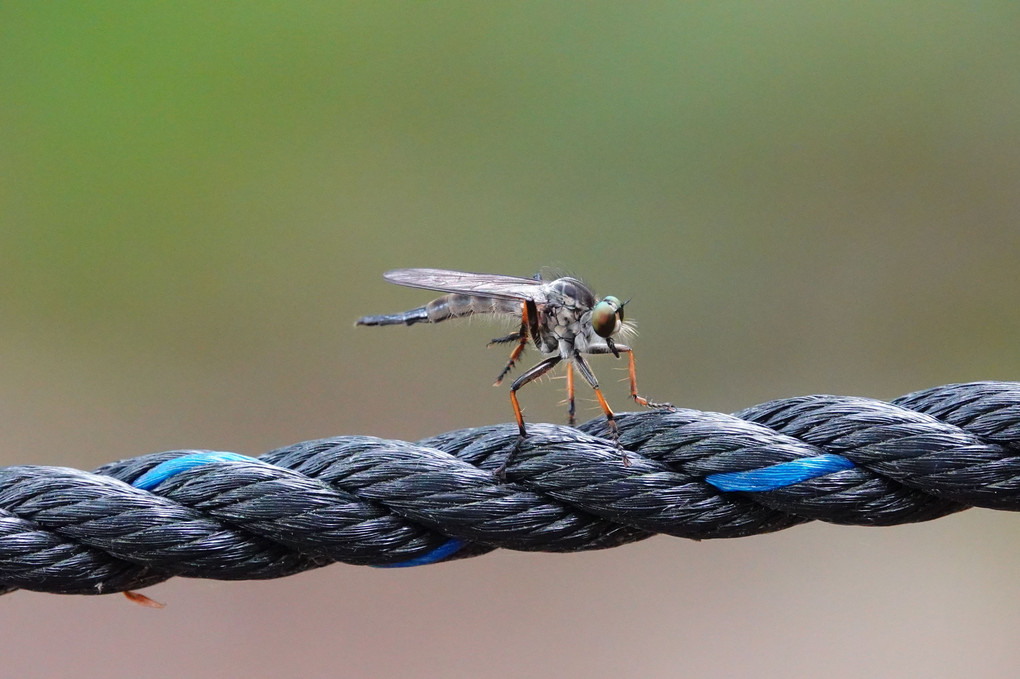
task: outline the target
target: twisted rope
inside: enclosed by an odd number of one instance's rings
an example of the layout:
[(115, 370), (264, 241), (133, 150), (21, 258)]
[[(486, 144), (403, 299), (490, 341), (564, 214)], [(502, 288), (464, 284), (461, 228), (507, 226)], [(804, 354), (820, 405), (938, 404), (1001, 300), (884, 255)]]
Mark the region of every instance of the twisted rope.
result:
[(109, 463), (94, 472), (47, 466), (0, 467), (0, 588), (88, 594), (133, 590), (176, 576), (228, 579), (276, 578), (337, 562), (378, 566), (409, 566), (474, 556), (496, 549), (567, 552), (614, 547), (660, 533), (695, 539), (738, 537), (774, 531), (812, 520), (851, 525), (890, 525), (929, 520), (974, 506), (1020, 510), (1020, 382), (978, 382), (937, 387), (885, 402), (864, 398), (818, 395), (772, 401), (731, 415), (682, 409), (619, 414), (620, 439), (631, 463), (624, 466), (619, 450), (604, 437), (605, 419), (595, 419), (578, 428), (534, 423), (501, 483), (492, 474), (518, 440), (516, 424), (461, 429), (413, 443), (350, 435), (300, 443), (254, 457), (183, 449)]

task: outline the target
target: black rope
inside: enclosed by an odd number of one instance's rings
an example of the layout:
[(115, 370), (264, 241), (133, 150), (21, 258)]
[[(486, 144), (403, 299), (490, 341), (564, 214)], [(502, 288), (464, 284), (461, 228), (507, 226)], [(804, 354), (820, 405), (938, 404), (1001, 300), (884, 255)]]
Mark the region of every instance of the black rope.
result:
[(496, 548), (564, 552), (615, 547), (659, 533), (695, 539), (738, 537), (775, 531), (812, 520), (854, 525), (889, 525), (928, 520), (974, 506), (1020, 510), (1020, 382), (981, 382), (937, 387), (887, 402), (862, 398), (818, 395), (772, 401), (731, 415), (681, 409), (619, 414), (620, 443), (628, 452), (629, 466), (605, 433), (604, 417), (578, 427), (532, 424), (502, 483), (492, 474), (518, 440), (516, 424), (462, 429), (413, 443), (350, 435), (300, 443), (251, 459), (229, 454), (205, 457), (192, 450), (163, 452), (108, 464), (93, 472), (46, 466), (0, 467), (0, 588), (90, 594), (132, 590), (176, 576), (224, 579), (276, 578), (337, 562), (381, 566), (410, 565), (475, 556)]

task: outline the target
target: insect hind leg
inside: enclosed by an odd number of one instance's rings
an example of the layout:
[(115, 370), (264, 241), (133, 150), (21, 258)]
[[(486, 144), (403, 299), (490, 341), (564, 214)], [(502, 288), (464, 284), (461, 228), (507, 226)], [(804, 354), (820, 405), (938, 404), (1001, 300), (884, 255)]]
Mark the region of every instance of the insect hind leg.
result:
[(540, 362), (521, 375), (511, 386), (510, 395), (516, 421), (519, 428), (519, 435), (516, 443), (502, 463), (494, 472), (494, 476), (502, 480), (505, 479), (506, 470), (508, 465), (518, 451), (527, 434), (522, 413), (516, 393), (523, 386), (541, 377), (558, 364), (561, 360), (561, 356), (555, 355)]

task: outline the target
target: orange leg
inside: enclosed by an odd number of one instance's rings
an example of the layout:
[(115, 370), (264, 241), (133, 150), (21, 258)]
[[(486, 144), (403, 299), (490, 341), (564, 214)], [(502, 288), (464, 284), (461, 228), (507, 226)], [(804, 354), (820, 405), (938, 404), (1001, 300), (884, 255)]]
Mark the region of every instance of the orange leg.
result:
[(576, 423), (575, 414), (574, 379), (572, 362), (568, 362), (566, 366), (566, 384), (568, 408), (568, 424), (573, 427)]
[[(652, 408), (660, 408), (673, 409), (673, 404), (666, 402), (658, 402), (650, 400), (642, 396), (638, 393), (636, 379), (636, 370), (634, 354), (633, 350), (629, 346), (621, 344), (614, 344), (615, 348), (617, 352), (624, 352), (628, 354), (629, 363), (628, 368), (630, 388), (630, 396), (637, 404)], [(593, 347), (587, 352), (591, 354), (603, 354), (614, 353), (607, 347)]]
[(621, 452), (623, 462), (625, 466), (629, 466), (629, 460), (619, 441), (619, 428), (612, 410), (603, 395), (596, 379), (587, 362), (580, 353), (575, 351), (574, 360), (580, 373), (592, 387), (598, 401), (606, 417), (609, 436), (615, 443)]
[(616, 345), (619, 351), (626, 351), (629, 356), (629, 368), (630, 396), (640, 405), (653, 408), (673, 408), (672, 404), (667, 402), (658, 402), (652, 401), (640, 395), (637, 390), (636, 377), (635, 359), (633, 351), (628, 347), (626, 348), (620, 345)]
[(599, 387), (595, 386), (594, 392), (600, 405), (602, 408), (607, 419), (607, 425), (612, 438), (616, 441), (618, 445), (619, 429), (616, 421), (615, 416), (603, 395)]
[(515, 391), (511, 391), (510, 396), (515, 416), (519, 429), (519, 434), (521, 438), (526, 437), (526, 431), (524, 423), (523, 416)]
[(516, 394), (517, 390), (532, 381), (536, 380), (557, 365), (561, 359), (559, 355), (554, 355), (535, 365), (519, 377), (511, 386), (510, 395), (516, 421), (519, 428), (519, 436), (517, 442), (508, 454), (503, 463), (493, 472), (498, 479), (504, 479), (507, 466), (517, 452), (522, 442), (527, 435), (522, 412)]
[(527, 339), (526, 335), (522, 336), (521, 340), (517, 347), (513, 350), (507, 363), (497, 378), (493, 385), (494, 386), (500, 386), (506, 375), (509, 374), (515, 365), (517, 360), (523, 352), (526, 347)]
[(529, 324), (528, 309), (528, 304), (522, 305), (522, 315), (521, 326), (518, 332), (505, 337), (493, 339), (488, 345), (513, 341), (517, 340), (518, 344), (513, 350), (507, 363), (495, 381), (493, 386), (500, 386), (503, 380), (515, 366), (516, 362), (525, 349), (528, 341), (528, 328)]
[(559, 355), (555, 355), (545, 359), (531, 368), (523, 374), (511, 385), (510, 396), (516, 419), (519, 427), (520, 435), (522, 438), (527, 436), (524, 424), (523, 417), (516, 394), (517, 390), (529, 383), (537, 379), (546, 373), (559, 363), (561, 359)]

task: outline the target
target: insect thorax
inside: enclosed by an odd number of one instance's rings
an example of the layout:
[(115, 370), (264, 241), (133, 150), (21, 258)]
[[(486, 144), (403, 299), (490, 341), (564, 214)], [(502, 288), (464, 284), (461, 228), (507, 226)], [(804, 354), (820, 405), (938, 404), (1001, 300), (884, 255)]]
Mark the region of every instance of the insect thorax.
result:
[[(586, 344), (591, 333), (590, 322), (590, 314), (596, 298), (589, 288), (577, 279), (566, 277), (553, 281), (549, 286), (548, 300), (542, 311), (540, 346), (540, 350), (547, 353), (564, 353), (563, 349), (568, 347), (571, 351), (579, 339), (581, 344)], [(569, 359), (569, 352), (563, 357)]]

